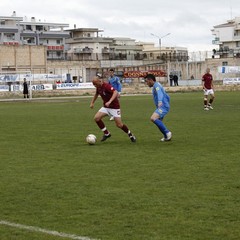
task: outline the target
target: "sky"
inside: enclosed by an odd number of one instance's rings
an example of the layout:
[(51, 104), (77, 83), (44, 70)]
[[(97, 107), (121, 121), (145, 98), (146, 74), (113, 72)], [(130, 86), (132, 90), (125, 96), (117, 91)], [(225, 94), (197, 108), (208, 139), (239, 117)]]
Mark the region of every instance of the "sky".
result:
[(162, 47), (187, 47), (189, 52), (210, 51), (218, 46), (211, 44), (214, 37), (211, 31), (214, 26), (225, 23), (229, 20), (240, 16), (240, 0), (186, 0), (182, 1), (178, 0), (102, 0), (10, 0), (0, 0), (0, 16), (11, 16), (14, 10), (18, 17), (25, 17), (30, 21), (31, 17), (35, 17), (36, 21), (50, 22), (55, 23), (66, 23), (70, 25), (70, 28), (74, 28), (74, 23), (79, 28), (96, 28), (103, 30), (102, 37), (125, 37), (134, 39), (138, 42), (151, 42), (158, 46), (160, 37)]

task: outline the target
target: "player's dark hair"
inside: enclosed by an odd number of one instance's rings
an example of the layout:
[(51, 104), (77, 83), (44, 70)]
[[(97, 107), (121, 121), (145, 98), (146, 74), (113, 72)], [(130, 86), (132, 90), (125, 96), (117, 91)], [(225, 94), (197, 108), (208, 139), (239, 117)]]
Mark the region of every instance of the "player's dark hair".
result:
[(155, 76), (152, 74), (147, 74), (145, 78), (145, 79), (149, 79), (154, 81), (155, 83), (156, 79)]

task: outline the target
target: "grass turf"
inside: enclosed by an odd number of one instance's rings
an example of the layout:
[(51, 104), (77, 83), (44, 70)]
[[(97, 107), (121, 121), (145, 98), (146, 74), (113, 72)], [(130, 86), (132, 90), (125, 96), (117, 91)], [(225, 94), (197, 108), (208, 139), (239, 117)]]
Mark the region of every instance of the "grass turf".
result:
[[(173, 141), (160, 143), (161, 135), (155, 125), (149, 120), (154, 108), (152, 96), (121, 96), (122, 119), (137, 137), (137, 143), (131, 143), (126, 134), (105, 117), (105, 122), (113, 136), (104, 143), (98, 141), (96, 145), (90, 146), (85, 143), (85, 137), (90, 133), (95, 134), (99, 140), (102, 135), (92, 118), (101, 105), (100, 98), (97, 102), (94, 110), (89, 108), (90, 98), (85, 98), (55, 102), (24, 102), (0, 103), (1, 116), (0, 120), (1, 132), (0, 188), (1, 192), (0, 219), (16, 223), (105, 240), (200, 240), (239, 239), (240, 209), (240, 182), (239, 178), (240, 162), (240, 155), (238, 151), (240, 126), (239, 92), (217, 92), (213, 111), (203, 111), (203, 93), (171, 93), (171, 110), (164, 121), (173, 133)], [(59, 239), (60, 238), (41, 233), (36, 233), (0, 225), (1, 240)]]

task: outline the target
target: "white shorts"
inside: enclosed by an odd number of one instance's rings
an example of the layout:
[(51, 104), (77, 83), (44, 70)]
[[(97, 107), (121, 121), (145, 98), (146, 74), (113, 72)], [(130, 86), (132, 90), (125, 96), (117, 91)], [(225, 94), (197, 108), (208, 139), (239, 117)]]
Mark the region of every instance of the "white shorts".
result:
[(212, 89), (204, 89), (203, 92), (204, 90), (204, 94), (205, 96), (210, 95), (214, 95), (214, 90)]
[(99, 111), (100, 112), (105, 113), (110, 116), (117, 117), (121, 117), (121, 113), (120, 109), (115, 109), (102, 107)]

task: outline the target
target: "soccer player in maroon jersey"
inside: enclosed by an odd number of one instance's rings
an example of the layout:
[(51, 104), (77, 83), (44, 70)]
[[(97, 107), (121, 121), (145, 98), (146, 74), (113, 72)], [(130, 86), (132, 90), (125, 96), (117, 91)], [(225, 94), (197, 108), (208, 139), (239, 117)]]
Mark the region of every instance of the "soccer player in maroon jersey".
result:
[[(210, 75), (210, 68), (208, 68), (207, 67), (206, 72), (202, 77), (202, 83), (204, 94), (204, 110), (206, 110), (213, 109), (212, 104), (215, 97), (214, 95), (213, 82), (213, 78), (211, 73)], [(210, 96), (209, 102), (208, 103), (208, 98), (209, 94)]]
[(108, 116), (113, 116), (117, 127), (121, 129), (126, 133), (127, 133), (129, 137), (132, 142), (136, 142), (136, 138), (135, 137), (131, 132), (126, 125), (122, 123), (120, 106), (118, 98), (118, 93), (110, 84), (105, 82), (98, 76), (97, 76), (93, 78), (92, 82), (93, 84), (96, 88), (96, 92), (91, 102), (90, 107), (90, 108), (94, 108), (94, 104), (98, 97), (100, 95), (103, 101), (103, 107), (99, 109), (99, 111), (95, 114), (94, 119), (98, 126), (104, 133), (103, 137), (102, 137), (101, 141), (104, 141), (112, 136), (110, 133), (107, 129), (103, 121), (102, 120), (103, 117)]

